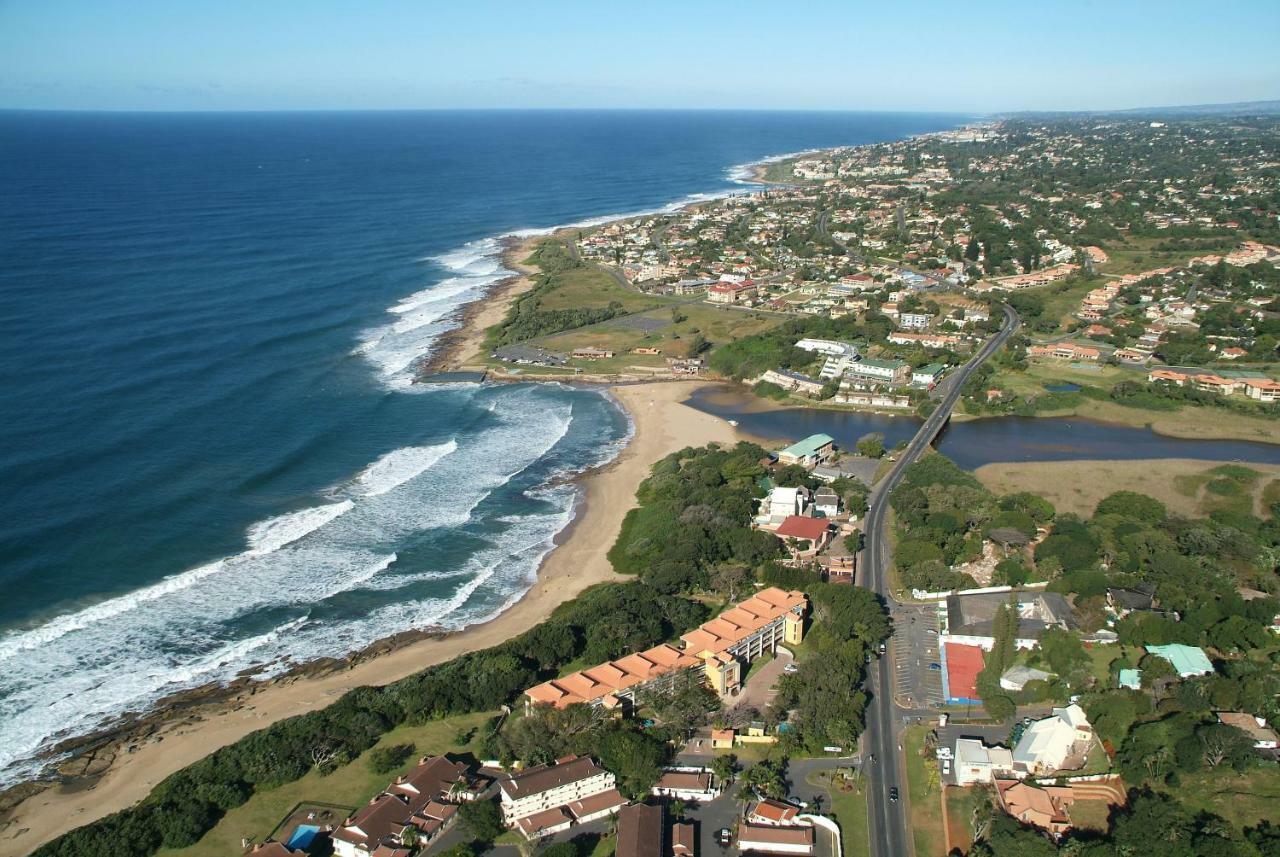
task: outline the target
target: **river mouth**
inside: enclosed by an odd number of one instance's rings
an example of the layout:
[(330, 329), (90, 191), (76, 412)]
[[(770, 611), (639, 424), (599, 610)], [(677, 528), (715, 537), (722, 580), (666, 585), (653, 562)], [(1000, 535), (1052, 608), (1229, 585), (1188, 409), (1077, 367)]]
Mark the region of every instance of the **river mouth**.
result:
[[(1131, 460), (1173, 458), (1280, 465), (1280, 445), (1249, 441), (1180, 438), (1161, 435), (1151, 429), (1104, 422), (1080, 417), (1028, 417), (1006, 416), (951, 422), (944, 428), (936, 443), (937, 449), (968, 471), (991, 463), (1090, 460)], [(736, 423), (741, 431), (755, 437), (795, 440), (816, 433), (827, 433), (843, 448), (852, 449), (859, 438), (874, 431), (883, 434), (888, 447), (913, 437), (922, 421), (913, 416), (897, 416), (807, 407), (774, 407), (738, 387), (727, 384), (696, 391), (685, 404), (704, 412)]]

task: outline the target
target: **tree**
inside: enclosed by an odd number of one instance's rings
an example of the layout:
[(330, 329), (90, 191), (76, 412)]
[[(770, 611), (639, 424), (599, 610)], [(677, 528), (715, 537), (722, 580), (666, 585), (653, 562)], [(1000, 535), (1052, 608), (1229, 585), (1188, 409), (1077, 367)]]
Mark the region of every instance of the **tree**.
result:
[(737, 758), (735, 754), (729, 753), (730, 754), (718, 755), (712, 761), (710, 767), (716, 778), (722, 783), (727, 783), (732, 781), (738, 769)]
[(883, 435), (876, 433), (871, 433), (864, 436), (857, 441), (855, 446), (859, 454), (871, 458), (879, 458), (883, 456), (885, 452), (885, 448)]
[(376, 748), (369, 753), (368, 765), (373, 772), (379, 774), (387, 774), (401, 767), (416, 751), (415, 745), (409, 743)]
[(747, 769), (741, 779), (742, 787), (739, 793), (741, 799), (751, 799), (759, 797), (782, 798), (786, 796), (786, 789), (784, 773), (784, 762), (774, 759), (766, 759)]
[(505, 829), (500, 809), (496, 800), (478, 800), (461, 804), (458, 811), (460, 822), (464, 831), (477, 842), (488, 843), (500, 836)]
[(1167, 510), (1163, 503), (1149, 496), (1130, 491), (1119, 491), (1111, 494), (1099, 502), (1095, 512), (1095, 517), (1107, 515), (1118, 515), (1149, 523), (1159, 523), (1167, 518)]

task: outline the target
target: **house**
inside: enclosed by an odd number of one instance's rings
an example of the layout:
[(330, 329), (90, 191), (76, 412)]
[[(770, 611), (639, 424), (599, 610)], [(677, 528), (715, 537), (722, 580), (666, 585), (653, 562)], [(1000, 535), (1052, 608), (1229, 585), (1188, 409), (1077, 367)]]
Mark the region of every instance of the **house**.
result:
[(529, 840), (567, 830), (575, 824), (583, 824), (616, 813), (627, 802), (617, 790), (614, 775), (596, 764), (589, 756), (567, 756), (549, 765), (536, 766), (499, 782), (500, 802), (504, 820), (508, 826), (518, 828)]
[(761, 503), (761, 518), (763, 522), (771, 524), (778, 524), (790, 516), (804, 515), (808, 507), (809, 494), (807, 489), (803, 487), (784, 487), (778, 486), (771, 489), (770, 493)]
[(414, 828), (417, 841), (425, 845), (433, 842), (455, 822), (459, 802), (475, 800), (488, 786), (489, 780), (473, 775), (467, 765), (444, 756), (423, 758), (413, 770), (395, 780), (387, 789), (349, 817), (331, 833), (334, 851), (340, 857), (380, 857), (401, 847), (408, 828)]
[(709, 287), (707, 291), (707, 301), (712, 303), (729, 304), (744, 303), (757, 295), (757, 288), (751, 280), (743, 280), (739, 282), (719, 282)]
[(1246, 378), (1241, 381), (1244, 393), (1249, 397), (1258, 401), (1273, 403), (1280, 400), (1280, 382), (1265, 378)]
[(1184, 678), (1194, 676), (1214, 674), (1214, 668), (1202, 648), (1175, 643), (1164, 645), (1149, 645), (1145, 647), (1148, 653), (1158, 656), (1170, 662), (1179, 676)]
[(1119, 670), (1117, 681), (1119, 687), (1124, 689), (1137, 690), (1141, 690), (1141, 669), (1136, 669), (1128, 668)]
[(1073, 768), (1081, 767), (1090, 745), (1094, 739), (1093, 729), (1079, 705), (1073, 704), (1063, 708), (1053, 708), (1050, 716), (1030, 724), (1023, 733), (1012, 752), (1015, 769), (1034, 776), (1046, 774), (1063, 769), (1068, 766), (1070, 757), (1079, 757), (1079, 764), (1069, 764)]
[(771, 826), (792, 826), (796, 824), (799, 812), (798, 808), (788, 803), (766, 798), (758, 801), (749, 809), (746, 818), (748, 824)]
[(776, 744), (778, 739), (776, 735), (772, 734), (762, 721), (751, 721), (744, 730), (735, 732), (734, 742), (735, 746), (742, 746), (756, 744)]
[(1108, 610), (1118, 619), (1123, 618), (1133, 611), (1151, 611), (1154, 607), (1154, 593), (1145, 588), (1135, 587), (1133, 588), (1108, 588), (1106, 596)]
[(660, 857), (664, 854), (665, 822), (663, 807), (659, 805), (637, 804), (629, 804), (618, 811), (616, 834), (615, 857)]
[(709, 769), (700, 767), (670, 767), (665, 768), (658, 782), (651, 790), (651, 794), (658, 797), (667, 797), (689, 802), (707, 802), (715, 799), (719, 794), (713, 774)]
[(833, 460), (836, 452), (833, 438), (826, 434), (818, 433), (805, 438), (785, 448), (778, 453), (778, 462), (783, 465), (800, 464), (806, 467), (813, 467)]
[(1265, 719), (1243, 712), (1217, 712), (1218, 722), (1234, 727), (1244, 732), (1253, 740), (1255, 749), (1264, 750), (1276, 750), (1280, 742), (1280, 738), (1275, 730), (1270, 727)]
[(812, 826), (778, 827), (748, 824), (744, 824), (739, 826), (738, 847), (740, 853), (790, 854), (811, 855), (815, 853), (815, 833)]
[(671, 851), (672, 857), (696, 857), (696, 829), (693, 823), (687, 822), (682, 822), (671, 825)]
[(1036, 827), (1056, 837), (1070, 829), (1071, 823), (1066, 809), (1074, 802), (1074, 793), (1070, 788), (1054, 786), (1041, 787), (1015, 780), (996, 780), (996, 790), (1001, 809), (1006, 813), (1024, 824)]
[(699, 676), (719, 693), (731, 693), (741, 685), (741, 666), (766, 652), (774, 652), (779, 644), (798, 644), (803, 641), (807, 598), (800, 592), (768, 587), (682, 636), (682, 645), (665, 644), (540, 684), (525, 691), (526, 705), (549, 704), (561, 709), (579, 702), (610, 709), (632, 704), (640, 689), (666, 691), (675, 686), (675, 679), (682, 674)]
[(907, 329), (923, 329), (927, 327), (933, 316), (929, 313), (915, 312), (900, 312), (898, 316), (897, 323), (900, 328)]
[(931, 388), (936, 385), (943, 375), (945, 368), (942, 364), (936, 363), (932, 363), (914, 370), (913, 369), (911, 381), (913, 386), (925, 388)]
[(827, 520), (798, 516), (791, 516), (785, 519), (773, 533), (790, 546), (791, 540), (795, 539), (796, 547), (792, 550), (796, 555), (810, 556), (819, 552), (831, 541), (832, 533)]
[(712, 749), (733, 749), (735, 738), (735, 729), (729, 729), (713, 729), (711, 733)]
[(814, 491), (814, 510), (827, 518), (839, 514), (840, 508), (840, 499), (836, 491), (829, 487), (824, 486)]
[(256, 857), (293, 857), (307, 853), (301, 850), (293, 850), (288, 848), (282, 843), (275, 841), (268, 841), (255, 845), (250, 853)]
[(1045, 671), (1021, 665), (1013, 665), (999, 679), (1000, 686), (1004, 689), (1017, 692), (1021, 692), (1029, 681), (1046, 681), (1054, 676), (1053, 674)]
[(961, 787), (977, 784), (991, 783), (998, 777), (1012, 777), (1014, 768), (1011, 752), (1006, 747), (986, 747), (980, 739), (958, 738), (955, 745), (954, 762), (956, 784)]

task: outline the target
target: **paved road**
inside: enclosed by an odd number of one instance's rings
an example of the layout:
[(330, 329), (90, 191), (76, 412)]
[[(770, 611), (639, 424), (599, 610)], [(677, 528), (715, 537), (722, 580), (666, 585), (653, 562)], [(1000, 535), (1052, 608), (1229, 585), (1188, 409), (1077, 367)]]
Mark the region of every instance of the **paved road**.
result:
[[(908, 834), (906, 792), (896, 707), (894, 701), (895, 678), (892, 658), (882, 656), (874, 662), (868, 679), (873, 698), (868, 709), (863, 748), (868, 760), (872, 754), (878, 761), (862, 766), (867, 776), (869, 795), (869, 830), (872, 857), (899, 857), (912, 853), (912, 837)], [(861, 583), (893, 603), (887, 576), (888, 552), (884, 529), (889, 496), (900, 482), (907, 467), (921, 456), (947, 421), (971, 372), (999, 349), (1018, 327), (1021, 318), (1009, 307), (1004, 306), (1005, 322), (1000, 331), (962, 368), (933, 413), (925, 422), (890, 472), (873, 491), (864, 527), (865, 536)], [(902, 796), (898, 802), (890, 802), (888, 792), (896, 786)]]

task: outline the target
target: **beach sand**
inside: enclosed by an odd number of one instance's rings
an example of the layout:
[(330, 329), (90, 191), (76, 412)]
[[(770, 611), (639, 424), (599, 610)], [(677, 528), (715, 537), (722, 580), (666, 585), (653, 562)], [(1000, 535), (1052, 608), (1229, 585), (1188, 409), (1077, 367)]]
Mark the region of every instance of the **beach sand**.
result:
[[(490, 621), (441, 638), (417, 641), (338, 673), (263, 684), (227, 703), (210, 707), (199, 722), (176, 724), (146, 739), (133, 753), (121, 753), (107, 771), (93, 783), (51, 787), (27, 799), (10, 813), (0, 834), (0, 856), (25, 854), (59, 834), (136, 803), (167, 776), (216, 750), (276, 721), (325, 706), (356, 686), (385, 684), (469, 651), (496, 645), (542, 621), (557, 607), (591, 585), (617, 579), (606, 556), (633, 501), (636, 489), (658, 459), (681, 448), (713, 442), (732, 443), (740, 439), (735, 429), (724, 421), (680, 404), (701, 382), (666, 381), (615, 387), (611, 391), (634, 419), (634, 435), (615, 461), (581, 477), (582, 502), (575, 520), (541, 565), (537, 583), (512, 607)], [(469, 327), (483, 332), (478, 320)]]

